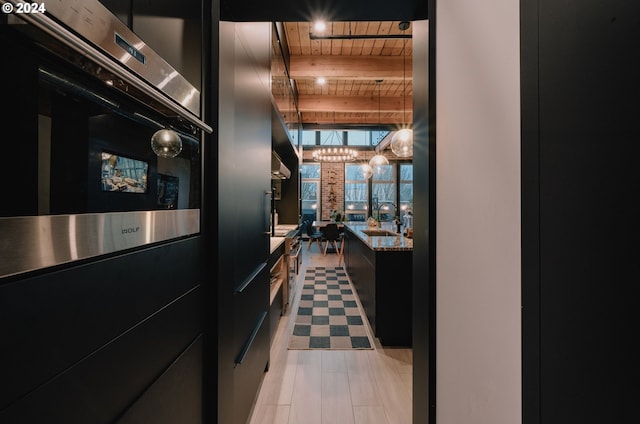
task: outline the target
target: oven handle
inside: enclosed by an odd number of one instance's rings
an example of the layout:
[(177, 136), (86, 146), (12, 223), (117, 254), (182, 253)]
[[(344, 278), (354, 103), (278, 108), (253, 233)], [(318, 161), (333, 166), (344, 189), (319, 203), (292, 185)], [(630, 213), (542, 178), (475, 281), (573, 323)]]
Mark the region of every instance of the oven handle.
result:
[(20, 18), (34, 25), (67, 46), (86, 56), (115, 75), (130, 83), (149, 97), (181, 116), (190, 122), (208, 133), (212, 133), (213, 129), (191, 112), (149, 87), (147, 83), (135, 74), (122, 67), (117, 65), (101, 52), (41, 12), (31, 14), (19, 14)]

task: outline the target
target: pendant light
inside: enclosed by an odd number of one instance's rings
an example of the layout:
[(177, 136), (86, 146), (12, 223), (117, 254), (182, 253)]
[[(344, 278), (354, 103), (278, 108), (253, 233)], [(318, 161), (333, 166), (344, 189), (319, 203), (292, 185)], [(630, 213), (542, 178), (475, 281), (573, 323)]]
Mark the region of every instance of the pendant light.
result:
[[(324, 147), (316, 149), (312, 153), (313, 161), (324, 162), (351, 162), (356, 160), (359, 152), (355, 149), (346, 147)], [(331, 144), (335, 135), (339, 145), (343, 144), (342, 139), (336, 130), (335, 130), (330, 133), (327, 143)]]
[[(378, 153), (369, 160), (369, 166), (371, 169), (371, 173), (372, 175), (375, 168), (384, 165), (388, 165), (389, 163), (388, 159), (383, 155)], [(378, 114), (379, 126), (380, 124), (380, 112), (381, 108), (380, 103), (381, 84), (383, 80), (375, 80), (378, 85)]]
[(355, 149), (339, 147), (339, 148), (334, 147), (332, 148), (323, 148), (315, 150), (312, 154), (314, 161), (323, 162), (350, 162), (356, 160), (358, 153)]
[(373, 168), (380, 166), (386, 165), (390, 165), (388, 160), (385, 156), (380, 154), (377, 154), (371, 158), (369, 162), (369, 166)]
[[(413, 133), (411, 129), (407, 128), (406, 119), (406, 39), (403, 46), (403, 121), (404, 127), (396, 132), (391, 139), (390, 146), (392, 151), (396, 156), (403, 157), (409, 157), (413, 155)], [(399, 23), (399, 29), (403, 31), (409, 28), (409, 22), (404, 21)]]
[(361, 171), (365, 179), (368, 179), (372, 177), (373, 173), (373, 168), (367, 163), (363, 163), (361, 166)]
[(164, 158), (173, 158), (179, 155), (182, 150), (182, 142), (181, 138), (177, 132), (168, 128), (164, 128), (157, 131), (152, 135), (151, 144), (152, 149), (157, 156)]

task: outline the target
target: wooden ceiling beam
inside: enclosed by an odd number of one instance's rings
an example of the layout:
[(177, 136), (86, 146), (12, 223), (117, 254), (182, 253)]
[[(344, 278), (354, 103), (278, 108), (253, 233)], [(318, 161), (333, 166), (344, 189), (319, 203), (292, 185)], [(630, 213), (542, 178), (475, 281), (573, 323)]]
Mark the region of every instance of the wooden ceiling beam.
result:
[(381, 98), (366, 96), (327, 96), (317, 95), (311, 96), (305, 95), (298, 98), (298, 109), (302, 112), (338, 112), (342, 113), (359, 112), (380, 112), (384, 113), (408, 111), (412, 111), (412, 96), (406, 96), (404, 108), (403, 106), (403, 97), (381, 97)]
[(290, 77), (294, 79), (314, 79), (320, 77), (324, 77), (328, 79), (393, 80), (412, 79), (411, 57), (407, 57), (405, 66), (403, 69), (403, 56), (316, 56), (307, 55), (303, 56), (290, 56)]
[[(338, 114), (306, 112), (301, 114), (302, 122), (302, 126), (323, 126), (332, 127), (341, 125), (350, 126), (354, 125), (369, 126), (387, 125), (401, 127), (404, 121), (401, 113), (397, 113), (381, 115), (369, 113)], [(411, 122), (411, 115), (408, 111), (406, 118), (407, 122)]]

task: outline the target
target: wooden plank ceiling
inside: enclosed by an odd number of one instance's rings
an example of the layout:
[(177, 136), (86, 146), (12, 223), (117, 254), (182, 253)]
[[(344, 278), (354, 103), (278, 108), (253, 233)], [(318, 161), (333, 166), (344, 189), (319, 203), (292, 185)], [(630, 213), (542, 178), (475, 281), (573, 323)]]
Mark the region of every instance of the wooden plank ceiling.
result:
[[(412, 27), (401, 31), (398, 21), (377, 21), (373, 22), (329, 22), (323, 34), (312, 34), (312, 24), (308, 22), (287, 22), (283, 24), (290, 58), (290, 76), (298, 93), (298, 106), (301, 113), (303, 127), (378, 126), (401, 126), (412, 121), (412, 38), (398, 38), (411, 35)], [(326, 78), (326, 84), (320, 85), (316, 80), (320, 77)], [(323, 39), (312, 39), (316, 35), (326, 37)], [(377, 35), (381, 38), (368, 38)]]

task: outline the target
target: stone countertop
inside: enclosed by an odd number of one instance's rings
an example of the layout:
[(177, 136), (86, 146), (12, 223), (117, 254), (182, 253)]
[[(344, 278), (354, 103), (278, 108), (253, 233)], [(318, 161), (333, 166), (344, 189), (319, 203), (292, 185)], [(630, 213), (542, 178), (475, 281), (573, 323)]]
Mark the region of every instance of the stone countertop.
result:
[(272, 254), (281, 245), (285, 242), (285, 237), (270, 237), (270, 253)]
[(376, 251), (413, 251), (413, 239), (405, 237), (401, 234), (397, 234), (396, 236), (371, 236), (363, 233), (363, 230), (376, 229), (381, 229), (396, 232), (396, 226), (391, 222), (383, 222), (381, 227), (370, 227), (365, 223), (361, 223), (345, 222), (344, 225), (353, 233), (373, 250)]
[(298, 229), (298, 225), (296, 224), (278, 224), (280, 225), (276, 225), (273, 232), (275, 237), (283, 237), (290, 236), (290, 232), (291, 233)]

